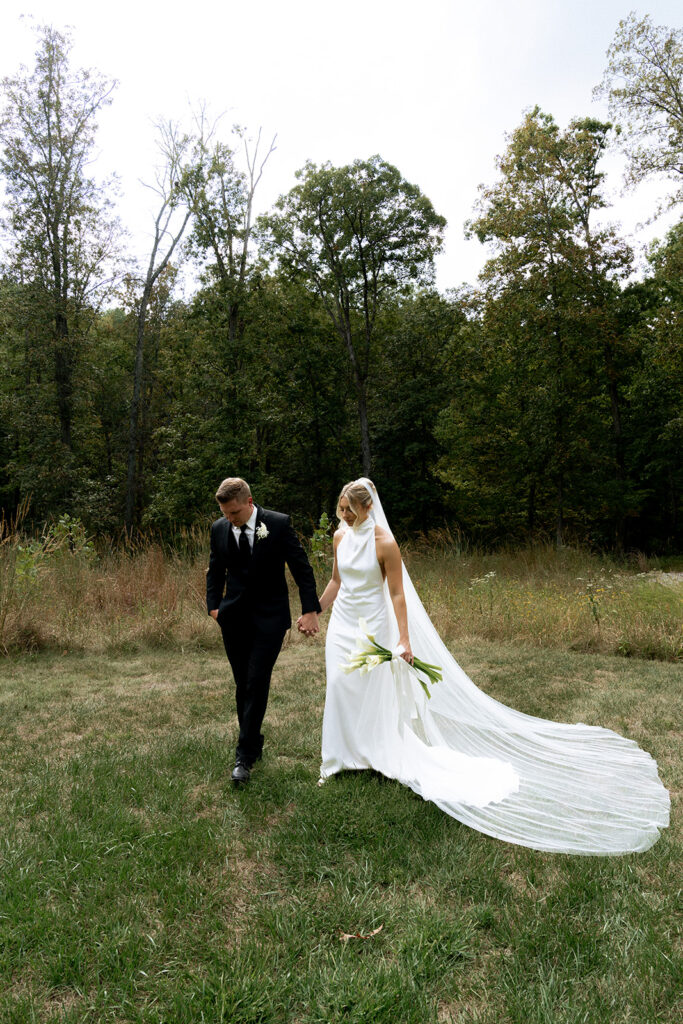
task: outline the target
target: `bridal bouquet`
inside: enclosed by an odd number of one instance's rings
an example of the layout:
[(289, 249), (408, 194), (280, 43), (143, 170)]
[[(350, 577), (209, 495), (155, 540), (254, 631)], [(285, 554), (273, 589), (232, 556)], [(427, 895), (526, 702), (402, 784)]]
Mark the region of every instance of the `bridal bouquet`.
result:
[[(361, 633), (358, 638), (356, 650), (349, 654), (347, 664), (340, 667), (347, 675), (357, 670), (362, 673), (367, 672), (382, 664), (399, 658), (403, 651), (401, 646), (393, 652), (377, 643), (373, 635), (368, 632), (368, 624), (362, 617), (359, 621), (359, 626)], [(438, 666), (427, 663), (414, 656), (412, 666), (409, 662), (405, 663), (415, 671), (419, 682), (427, 697), (431, 700), (431, 694), (424, 679), (420, 676), (421, 672), (428, 680), (432, 684), (442, 680), (442, 669)]]

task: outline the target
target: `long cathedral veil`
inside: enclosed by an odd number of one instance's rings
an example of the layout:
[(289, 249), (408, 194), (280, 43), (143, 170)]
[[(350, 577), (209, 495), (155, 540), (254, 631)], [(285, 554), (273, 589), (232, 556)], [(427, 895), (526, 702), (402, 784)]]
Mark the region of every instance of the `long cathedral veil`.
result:
[[(431, 688), (432, 700), (420, 702), (417, 727), (422, 741), (475, 757), (495, 758), (511, 765), (519, 778), (519, 788), (499, 802), (480, 807), (435, 799), (441, 809), (465, 824), (498, 839), (544, 851), (597, 855), (622, 854), (646, 850), (655, 843), (669, 820), (669, 795), (659, 779), (656, 761), (635, 742), (605, 728), (576, 724), (563, 724), (526, 715), (505, 706), (479, 690), (453, 658), (434, 627), (404, 566), (403, 580), (412, 650), (424, 661), (442, 666), (444, 680)], [(360, 479), (373, 496), (372, 514), (377, 524), (391, 533), (376, 487), (366, 478)]]

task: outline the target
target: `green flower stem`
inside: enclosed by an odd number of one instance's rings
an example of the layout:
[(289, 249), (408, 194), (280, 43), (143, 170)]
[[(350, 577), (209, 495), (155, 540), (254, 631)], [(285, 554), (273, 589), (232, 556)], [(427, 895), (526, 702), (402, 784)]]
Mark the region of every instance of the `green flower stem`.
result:
[[(343, 670), (348, 673), (358, 670), (370, 671), (379, 664), (383, 664), (392, 661), (395, 656), (391, 651), (381, 645), (370, 635), (363, 632), (363, 642), (367, 641), (368, 646), (361, 647), (349, 655), (347, 665), (343, 666)], [(423, 661), (417, 657), (413, 657), (413, 663), (406, 663), (415, 673), (420, 684), (428, 699), (432, 699), (426, 681), (421, 678), (420, 673), (424, 675), (431, 684), (442, 681), (443, 676), (441, 667)]]

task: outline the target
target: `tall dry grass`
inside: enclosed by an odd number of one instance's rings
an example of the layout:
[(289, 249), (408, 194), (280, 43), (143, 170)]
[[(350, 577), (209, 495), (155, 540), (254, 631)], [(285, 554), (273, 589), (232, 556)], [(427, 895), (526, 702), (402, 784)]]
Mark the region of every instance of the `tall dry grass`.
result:
[(407, 553), (406, 560), (437, 629), (450, 642), (471, 638), (514, 641), (531, 645), (678, 661), (683, 655), (683, 574), (639, 567), (642, 563), (622, 563), (580, 550), (566, 549), (558, 552), (549, 545), (491, 554), (416, 551)]
[(205, 568), (208, 563), (208, 552), (197, 552), (197, 545), (187, 545), (183, 555), (169, 551), (156, 542), (140, 540), (133, 546), (116, 548), (109, 546), (98, 554), (90, 543), (74, 543), (70, 536), (58, 536), (57, 540), (48, 532), (28, 541), (13, 524), (5, 524), (0, 539), (0, 649), (5, 653), (53, 648), (67, 650), (131, 650), (146, 647), (212, 644), (216, 639), (216, 627), (205, 611)]
[[(665, 574), (641, 559), (621, 562), (572, 548), (558, 551), (547, 545), (494, 553), (462, 550), (456, 539), (442, 534), (423, 542), (404, 545), (404, 556), (417, 588), (439, 632), (448, 643), (456, 645), (470, 639), (502, 640), (533, 645), (677, 661), (683, 657), (683, 573)], [(20, 522), (0, 524), (0, 649), (5, 653), (46, 649), (108, 651), (162, 647), (181, 648), (219, 646), (221, 637), (205, 606), (205, 570), (208, 563), (208, 537), (202, 533), (181, 538), (178, 551), (143, 537), (132, 547), (95, 551), (76, 522), (65, 517), (39, 537), (24, 538)], [(321, 588), (329, 566), (319, 542), (313, 559)], [(292, 609), (297, 609), (296, 592), (292, 593)], [(295, 633), (288, 642), (300, 642)]]

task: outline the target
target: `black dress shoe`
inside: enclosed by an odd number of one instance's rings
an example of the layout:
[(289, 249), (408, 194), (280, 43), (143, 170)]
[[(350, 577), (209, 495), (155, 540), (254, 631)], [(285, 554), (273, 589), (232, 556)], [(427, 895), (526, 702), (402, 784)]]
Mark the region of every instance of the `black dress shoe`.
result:
[(249, 767), (243, 762), (237, 761), (231, 775), (232, 782), (236, 785), (246, 784), (249, 781), (251, 772)]

